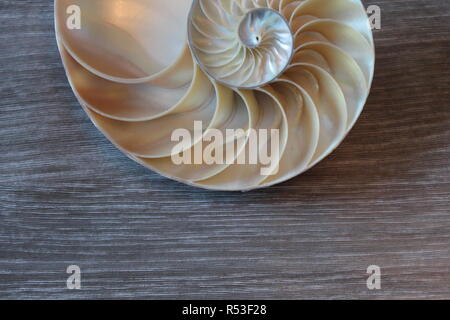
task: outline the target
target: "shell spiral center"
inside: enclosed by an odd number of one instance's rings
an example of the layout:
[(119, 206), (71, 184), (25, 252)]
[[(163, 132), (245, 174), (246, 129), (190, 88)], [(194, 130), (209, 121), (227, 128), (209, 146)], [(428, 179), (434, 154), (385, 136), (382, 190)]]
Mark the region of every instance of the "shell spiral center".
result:
[(194, 2), (189, 19), (189, 43), (193, 54), (199, 66), (215, 80), (230, 87), (250, 89), (260, 87), (273, 81), (279, 77), (288, 66), (292, 58), (294, 46), (294, 42), (290, 27), (285, 18), (278, 12), (270, 8), (241, 8), (233, 10), (220, 6), (220, 2), (199, 0)]

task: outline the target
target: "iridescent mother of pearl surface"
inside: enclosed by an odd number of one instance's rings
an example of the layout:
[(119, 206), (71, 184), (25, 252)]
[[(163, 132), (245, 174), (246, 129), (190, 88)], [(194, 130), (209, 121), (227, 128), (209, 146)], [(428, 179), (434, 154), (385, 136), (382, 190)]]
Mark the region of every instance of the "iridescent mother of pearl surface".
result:
[[(373, 77), (375, 59), (373, 38), (366, 11), (360, 0), (55, 0), (55, 20), (57, 41), (68, 79), (79, 102), (95, 125), (109, 140), (129, 157), (146, 167), (166, 177), (194, 186), (213, 190), (244, 191), (271, 186), (292, 178), (311, 168), (331, 153), (343, 140), (360, 116), (369, 93)], [(204, 124), (200, 135), (183, 146), (183, 153), (206, 152), (209, 145), (201, 142), (210, 139), (212, 133), (240, 130), (244, 133), (242, 139), (222, 141), (221, 147), (235, 160), (249, 152), (251, 132), (263, 129), (279, 131), (279, 152), (274, 159), (273, 174), (261, 174), (262, 164), (214, 163), (175, 164), (172, 158), (179, 153), (172, 135), (178, 129), (195, 132), (195, 122)], [(80, 19), (80, 28), (71, 28), (68, 19)]]
[(244, 8), (236, 11), (219, 5), (214, 1), (195, 0), (190, 15), (188, 30), (190, 47), (198, 64), (215, 80), (231, 87), (242, 88), (257, 88), (272, 81), (281, 75), (291, 61), (294, 50), (294, 39), (288, 23), (281, 13), (270, 8)]

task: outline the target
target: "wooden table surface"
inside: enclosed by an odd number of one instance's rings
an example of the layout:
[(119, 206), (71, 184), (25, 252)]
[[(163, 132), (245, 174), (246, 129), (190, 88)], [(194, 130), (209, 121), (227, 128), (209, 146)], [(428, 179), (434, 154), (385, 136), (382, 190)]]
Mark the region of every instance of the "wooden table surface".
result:
[[(376, 74), (371, 96), (359, 122), (340, 148), (314, 169), (282, 185), (250, 193), (210, 192), (196, 189), (168, 180), (148, 171), (121, 154), (95, 129), (79, 106), (69, 87), (57, 52), (53, 28), (53, 0), (0, 0), (0, 299), (138, 298), (151, 299), (221, 299), (450, 298), (450, 0), (366, 0), (364, 5), (377, 4), (382, 8), (382, 29), (375, 31), (377, 54)], [(67, 290), (66, 267), (79, 264), (82, 272), (82, 290)], [(366, 285), (368, 265), (379, 265), (382, 272), (382, 290), (369, 291)]]

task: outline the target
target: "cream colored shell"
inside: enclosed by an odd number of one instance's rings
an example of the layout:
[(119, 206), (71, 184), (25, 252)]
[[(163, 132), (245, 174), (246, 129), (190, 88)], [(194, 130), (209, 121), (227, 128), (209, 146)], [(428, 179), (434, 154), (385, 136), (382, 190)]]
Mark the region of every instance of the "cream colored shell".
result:
[[(270, 186), (287, 180), (306, 171), (330, 154), (342, 141), (358, 119), (369, 93), (374, 71), (374, 44), (366, 12), (359, 0), (194, 0), (194, 5), (208, 5), (215, 10), (223, 9), (233, 16), (261, 8), (277, 11), (289, 25), (293, 43), (293, 54), (287, 66), (267, 84), (250, 89), (242, 89), (244, 81), (228, 83), (219, 77), (224, 73), (211, 74), (201, 62), (218, 63), (207, 54), (201, 57), (193, 56), (188, 44), (188, 25), (202, 23), (197, 15), (189, 14), (193, 2), (189, 0), (55, 0), (55, 16), (57, 40), (68, 78), (75, 94), (92, 121), (114, 144), (135, 161), (167, 177), (198, 187), (217, 190), (248, 190)], [(174, 129), (184, 128), (193, 132), (194, 121), (201, 121), (209, 126), (203, 131), (206, 136), (211, 129), (244, 129), (280, 129), (281, 150), (277, 175), (261, 176), (261, 165), (175, 165), (171, 158), (175, 142), (170, 141)], [(82, 30), (70, 30), (67, 26), (67, 7), (77, 5), (81, 8)], [(210, 36), (212, 47), (224, 44), (218, 42), (224, 36), (212, 28), (201, 29), (203, 33)], [(247, 148), (247, 139), (242, 139), (235, 150), (235, 158)], [(235, 70), (257, 70), (252, 62), (245, 61)], [(208, 12), (209, 23), (214, 23), (215, 16)], [(199, 141), (193, 141), (189, 148), (199, 147)], [(207, 46), (202, 48), (207, 53)]]

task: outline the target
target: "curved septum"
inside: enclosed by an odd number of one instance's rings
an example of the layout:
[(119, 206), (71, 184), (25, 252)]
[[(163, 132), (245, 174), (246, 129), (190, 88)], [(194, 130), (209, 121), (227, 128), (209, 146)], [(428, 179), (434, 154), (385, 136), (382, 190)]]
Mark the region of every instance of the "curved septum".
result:
[(261, 8), (249, 9), (238, 14), (229, 12), (224, 8), (215, 8), (216, 15), (211, 14), (214, 2), (200, 1), (193, 2), (189, 23), (189, 44), (198, 65), (215, 80), (231, 87), (246, 89), (262, 87), (278, 78), (284, 71), (291, 61), (294, 50), (294, 39), (288, 22), (280, 13), (270, 8)]

